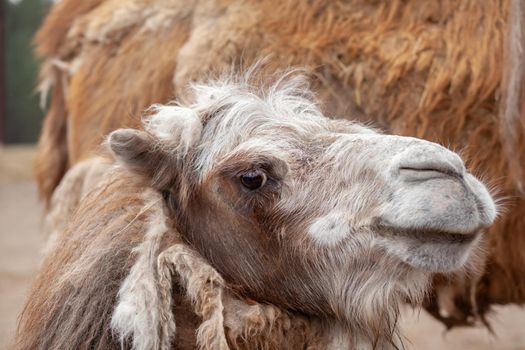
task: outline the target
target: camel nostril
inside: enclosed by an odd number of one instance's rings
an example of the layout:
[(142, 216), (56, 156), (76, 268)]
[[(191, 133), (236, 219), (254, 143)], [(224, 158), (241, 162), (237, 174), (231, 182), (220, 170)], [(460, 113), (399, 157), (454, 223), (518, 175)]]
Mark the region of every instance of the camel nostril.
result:
[(414, 164), (404, 164), (398, 167), (399, 174), (403, 179), (411, 181), (424, 181), (432, 179), (441, 178), (445, 178), (449, 177), (461, 179), (463, 177), (462, 173), (458, 172), (452, 165), (445, 162), (424, 162), (426, 163)]
[(466, 172), (465, 164), (458, 155), (443, 147), (426, 141), (418, 141), (408, 147), (393, 159), (391, 170), (393, 176), (398, 177), (402, 180), (412, 181), (425, 181), (431, 179), (462, 179)]

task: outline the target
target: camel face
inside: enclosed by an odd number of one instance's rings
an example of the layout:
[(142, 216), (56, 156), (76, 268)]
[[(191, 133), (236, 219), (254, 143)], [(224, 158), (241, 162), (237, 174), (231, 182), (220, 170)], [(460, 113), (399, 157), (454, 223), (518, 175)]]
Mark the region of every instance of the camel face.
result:
[(432, 272), (454, 270), (462, 267), (479, 245), (482, 229), (492, 223), (496, 214), (494, 202), (483, 184), (467, 172), (458, 155), (434, 143), (414, 138), (383, 135), (367, 127), (352, 122), (331, 120), (321, 114), (299, 84), (283, 82), (261, 95), (235, 84), (196, 87), (196, 103), (190, 107), (160, 106), (145, 124), (146, 132), (119, 129), (110, 136), (109, 144), (116, 157), (133, 170), (150, 178), (153, 186), (163, 191), (172, 217), (176, 218), (177, 230), (241, 293), (285, 307), (346, 320), (372, 320), (373, 311), (395, 307), (397, 300), (408, 297), (417, 300), (423, 293)]
[(371, 243), (380, 247), (409, 265), (426, 270), (444, 272), (459, 268), (465, 263), (471, 251), (477, 247), (481, 235), (480, 231), (492, 223), (496, 214), (494, 202), (483, 184), (466, 171), (464, 164), (458, 155), (437, 144), (413, 138), (396, 136), (348, 134), (338, 135), (336, 141), (328, 147), (326, 154), (327, 160), (320, 162), (326, 185), (316, 181), (316, 187), (325, 193), (328, 205), (321, 206), (322, 213), (312, 223), (308, 229), (308, 235), (320, 246), (336, 246), (352, 240), (362, 232), (367, 232), (372, 236)]

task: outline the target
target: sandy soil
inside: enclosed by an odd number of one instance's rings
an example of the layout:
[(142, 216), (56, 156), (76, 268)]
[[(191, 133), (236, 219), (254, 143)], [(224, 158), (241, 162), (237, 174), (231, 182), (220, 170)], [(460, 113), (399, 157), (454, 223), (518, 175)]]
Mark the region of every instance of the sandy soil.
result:
[[(37, 202), (36, 187), (31, 180), (30, 169), (31, 160), (34, 151), (32, 147), (18, 147), (5, 149), (0, 148), (0, 349), (7, 349), (11, 348), (17, 318), (40, 260), (40, 252), (44, 239), (39, 230), (42, 207)], [(486, 350), (490, 349), (507, 350), (525, 349), (525, 310), (516, 306), (498, 307), (491, 317), (496, 336), (491, 336), (484, 328), (455, 329), (446, 333), (443, 326), (433, 319), (424, 311), (405, 310), (402, 319), (401, 326), (407, 339), (407, 348), (435, 350), (447, 349), (470, 350)]]

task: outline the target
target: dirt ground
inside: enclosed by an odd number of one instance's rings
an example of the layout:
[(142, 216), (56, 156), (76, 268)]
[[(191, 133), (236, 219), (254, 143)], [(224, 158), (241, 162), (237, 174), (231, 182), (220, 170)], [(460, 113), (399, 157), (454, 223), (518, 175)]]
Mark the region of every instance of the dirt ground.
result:
[[(44, 239), (39, 230), (42, 209), (37, 200), (36, 187), (31, 180), (30, 170), (34, 147), (20, 147), (0, 148), (0, 349), (11, 349), (17, 318), (40, 260), (40, 252)], [(407, 308), (404, 312), (401, 323), (408, 349), (418, 349), (439, 350), (443, 349), (474, 350), (486, 350), (490, 349), (505, 350), (525, 349), (525, 309), (514, 306), (497, 307), (491, 318), (496, 336), (491, 336), (484, 328), (455, 329), (446, 333), (443, 326), (433, 319), (424, 311), (414, 311)]]

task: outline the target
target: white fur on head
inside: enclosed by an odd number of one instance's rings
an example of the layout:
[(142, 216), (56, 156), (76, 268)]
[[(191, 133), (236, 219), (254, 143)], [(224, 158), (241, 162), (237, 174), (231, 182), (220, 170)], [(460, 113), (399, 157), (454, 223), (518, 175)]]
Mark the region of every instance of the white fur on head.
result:
[(145, 130), (157, 137), (162, 142), (166, 142), (171, 150), (184, 156), (200, 137), (203, 127), (200, 119), (198, 115), (193, 109), (172, 105), (154, 105), (148, 109), (154, 113), (144, 119), (144, 124)]
[(211, 170), (217, 159), (230, 152), (241, 143), (248, 141), (255, 135), (264, 135), (272, 140), (266, 140), (268, 144), (282, 143), (287, 141), (286, 135), (294, 134), (306, 137), (317, 131), (327, 129), (331, 122), (323, 116), (316, 103), (315, 99), (308, 86), (308, 79), (294, 71), (290, 71), (271, 85), (265, 84), (254, 86), (250, 84), (251, 78), (248, 74), (240, 79), (235, 77), (228, 77), (203, 84), (195, 84), (191, 86), (195, 101), (193, 108), (200, 111), (206, 124), (201, 137), (201, 141), (197, 148), (199, 155), (195, 160), (195, 166), (200, 174), (201, 178), (205, 178), (207, 172)]

